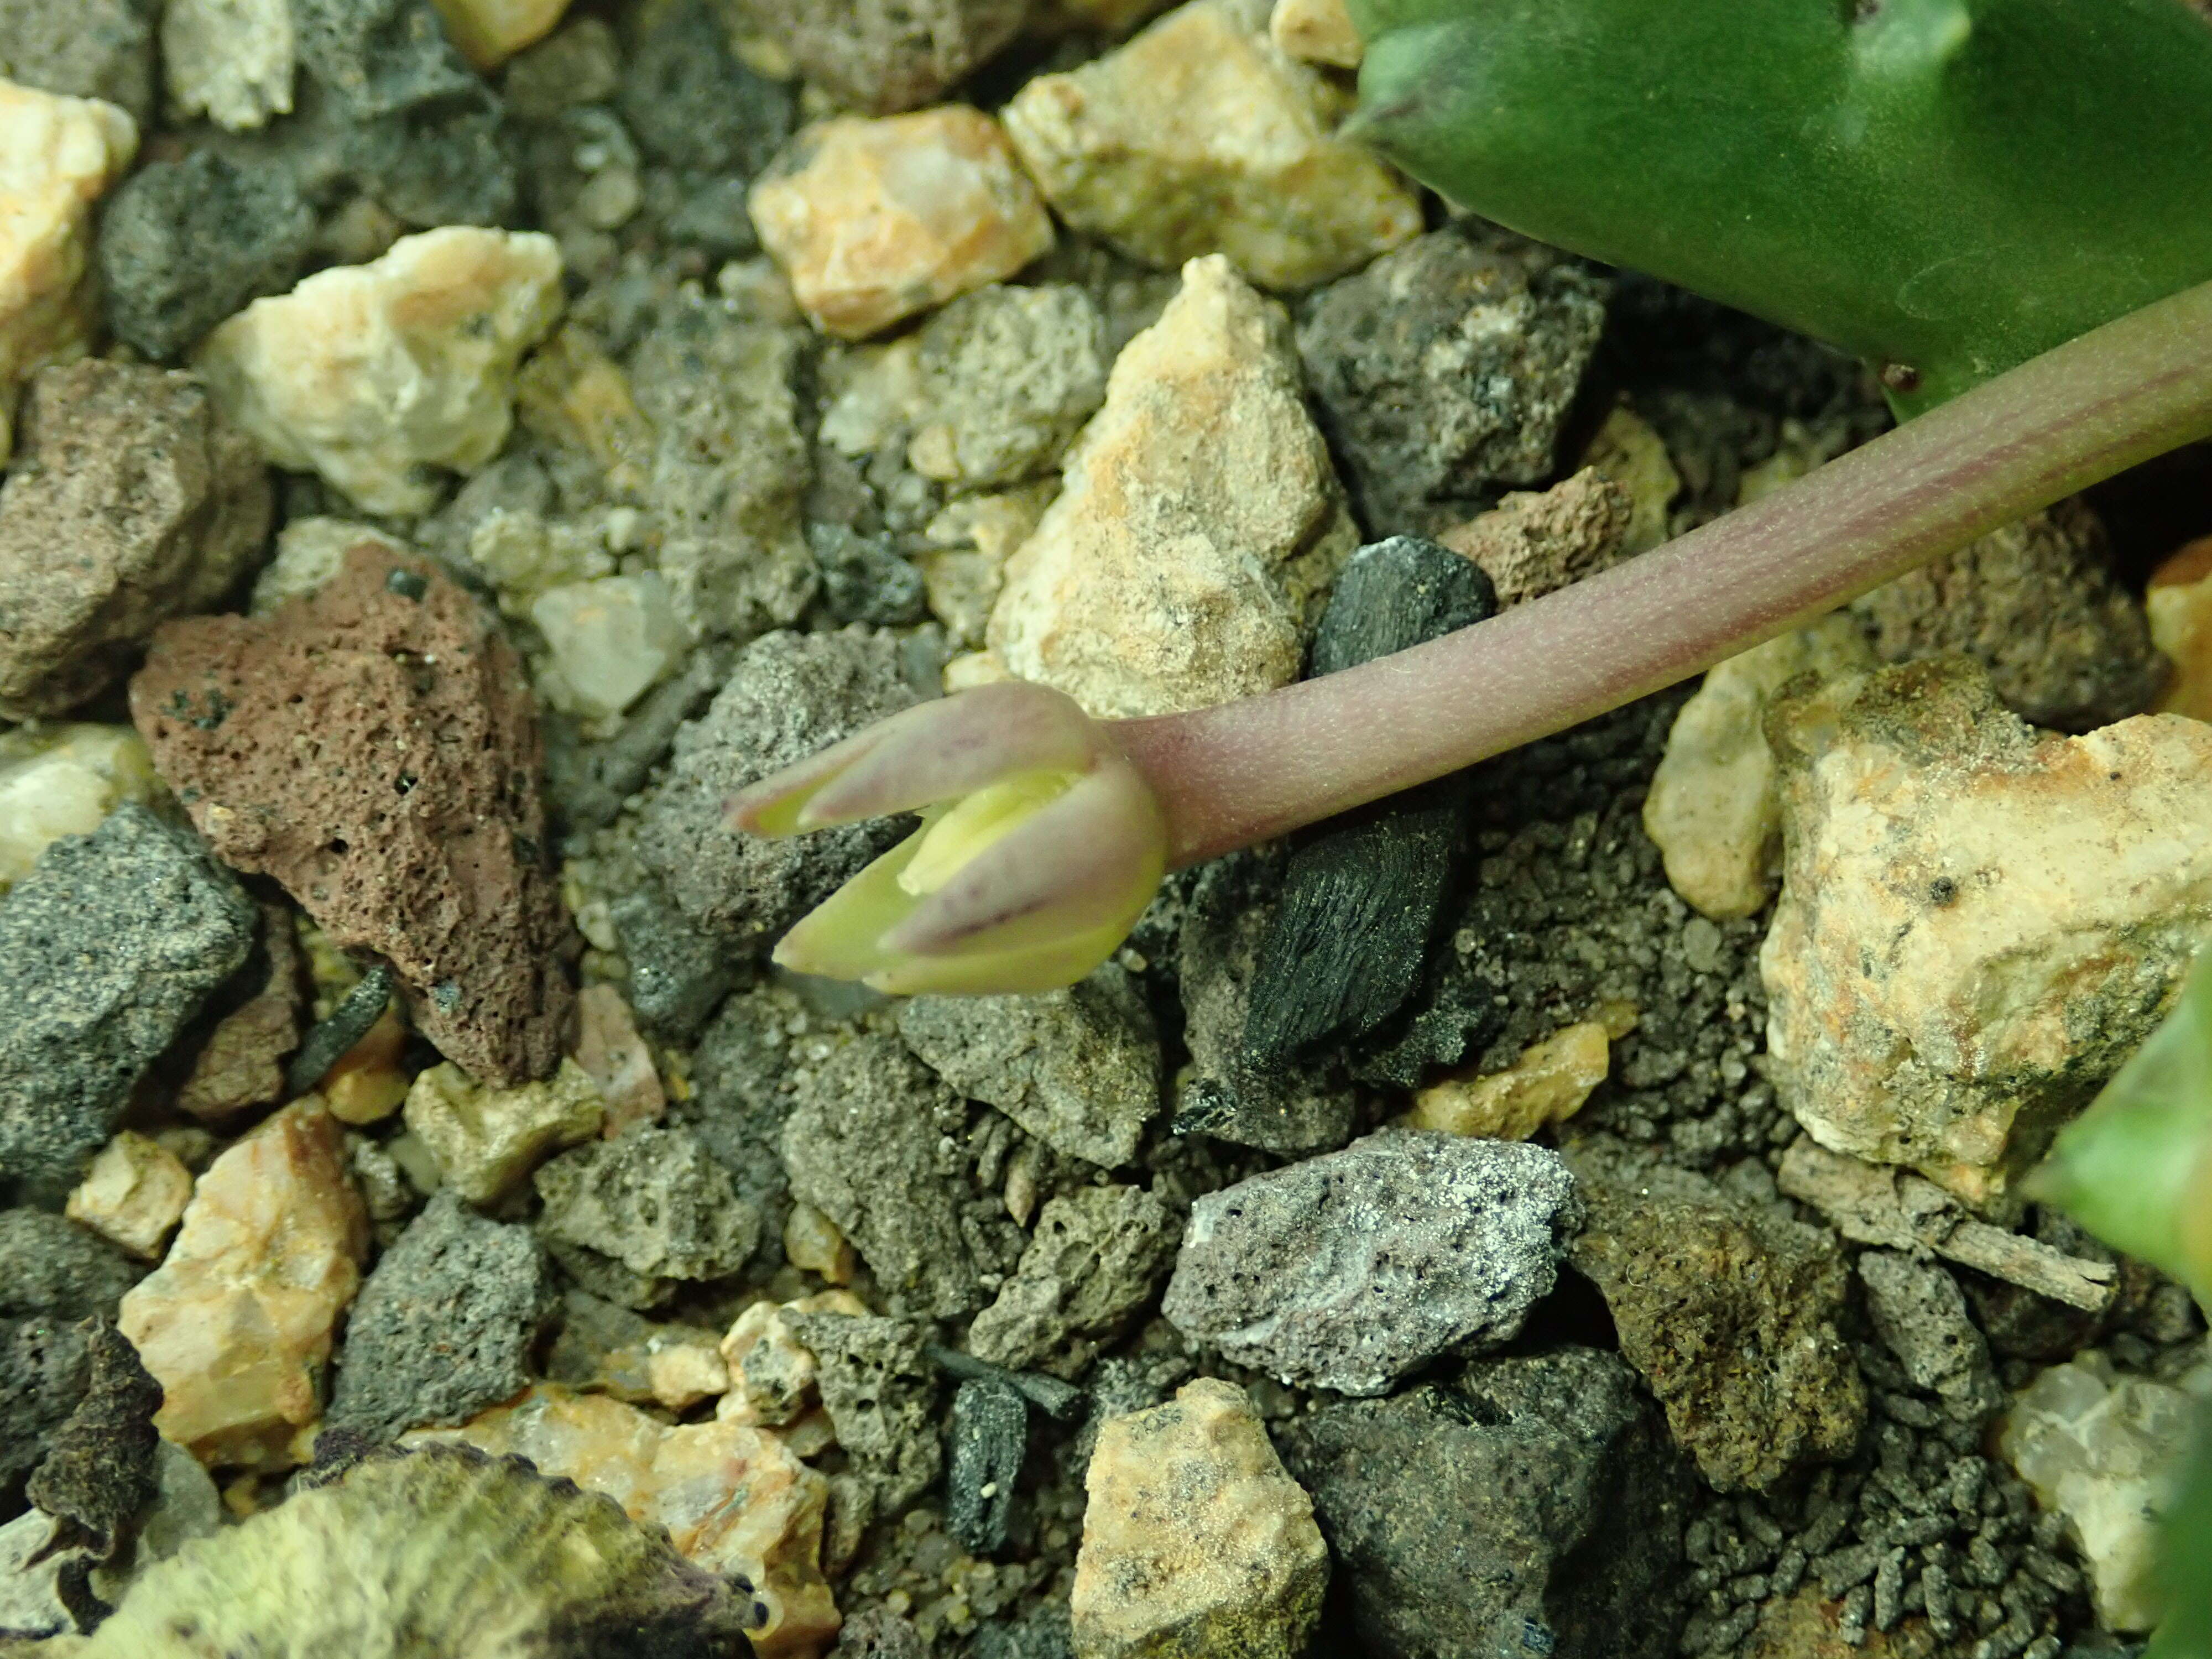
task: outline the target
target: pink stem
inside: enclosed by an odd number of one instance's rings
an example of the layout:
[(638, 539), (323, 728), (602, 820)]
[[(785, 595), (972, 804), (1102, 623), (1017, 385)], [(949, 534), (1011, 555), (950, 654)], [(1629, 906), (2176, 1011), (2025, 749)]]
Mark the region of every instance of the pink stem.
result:
[(1112, 734), (1153, 785), (1170, 817), (1173, 864), (1181, 866), (1276, 836), (1547, 735), (1689, 677), (1756, 643), (1806, 623), (1891, 578), (2152, 456), (2212, 434), (2212, 283), (2122, 318), (1964, 394), (1775, 493), (1612, 570), (1413, 649), (1233, 704), (1115, 724)]

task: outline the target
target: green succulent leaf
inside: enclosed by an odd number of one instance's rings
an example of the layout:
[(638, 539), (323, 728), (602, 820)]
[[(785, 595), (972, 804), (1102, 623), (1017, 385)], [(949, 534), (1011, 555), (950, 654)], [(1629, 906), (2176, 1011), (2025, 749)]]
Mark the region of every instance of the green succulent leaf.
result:
[(2149, 1645), (2145, 1659), (2212, 1659), (2212, 1416), (2204, 1422), (2181, 1493), (2166, 1517), (2160, 1570), (2169, 1609)]
[(1348, 0), (1366, 48), (1356, 131), (1456, 204), (1547, 242), (1656, 275), (1883, 363), (1899, 412), (1914, 413), (2112, 319), (2212, 276), (2212, 214), (2203, 210), (2212, 149), (2212, 25), (2179, 0)]

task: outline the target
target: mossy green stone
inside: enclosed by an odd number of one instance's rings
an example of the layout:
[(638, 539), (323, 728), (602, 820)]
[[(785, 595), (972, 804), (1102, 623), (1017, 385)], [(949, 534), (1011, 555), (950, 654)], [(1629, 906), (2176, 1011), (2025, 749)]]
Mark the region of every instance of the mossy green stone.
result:
[(1529, 235), (1601, 260), (1638, 268), (1896, 368), (1887, 378), (1900, 413), (1915, 413), (2119, 315), (2212, 276), (2212, 25), (2179, 0), (1348, 0), (1366, 47), (1356, 131), (1454, 202)]

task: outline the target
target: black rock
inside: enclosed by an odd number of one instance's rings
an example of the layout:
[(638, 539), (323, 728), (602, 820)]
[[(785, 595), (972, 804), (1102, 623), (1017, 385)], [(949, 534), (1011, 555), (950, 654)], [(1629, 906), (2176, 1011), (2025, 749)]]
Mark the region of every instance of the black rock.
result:
[[(1468, 780), (1463, 772), (1332, 820), (1303, 840), (1291, 856), (1273, 918), (1258, 957), (1247, 1017), (1246, 1045), (1261, 1064), (1291, 1060), (1328, 1042), (1365, 1036), (1396, 1013), (1419, 983), (1429, 943), (1455, 887), (1463, 848)], [(1361, 550), (1340, 573), (1312, 648), (1311, 673), (1324, 676), (1431, 641), (1496, 613), (1490, 581), (1471, 562), (1432, 542), (1398, 536)]]
[(834, 617), (840, 622), (890, 625), (916, 622), (922, 617), (925, 603), (923, 579), (916, 568), (897, 555), (884, 539), (860, 535), (840, 525), (817, 524), (809, 526), (808, 540), (822, 574), (822, 596)]
[(1065, 1601), (1048, 1601), (1032, 1607), (1020, 1618), (1006, 1623), (989, 1622), (978, 1628), (970, 1648), (971, 1659), (1073, 1659), (1073, 1649), (1068, 1608)]
[(723, 24), (705, 0), (649, 0), (636, 12), (617, 106), (647, 155), (672, 166), (703, 173), (733, 174), (747, 179), (762, 170), (792, 132), (794, 103), (789, 88), (754, 73), (733, 56)]
[(947, 1484), (947, 1524), (953, 1536), (972, 1554), (988, 1558), (1007, 1543), (1014, 1492), (1027, 1449), (1028, 1404), (1014, 1389), (993, 1380), (973, 1380), (963, 1382), (954, 1396), (950, 1431), (951, 1446)]
[(90, 1322), (65, 1322), (48, 1317), (0, 1321), (0, 1522), (19, 1516), (27, 1505), (25, 1482), (46, 1459), (54, 1436), (84, 1398), (90, 1375)]
[(311, 1029), (286, 1072), (287, 1097), (295, 1097), (313, 1091), (341, 1058), (352, 1049), (386, 1012), (396, 985), (396, 976), (389, 963), (380, 963), (372, 968), (327, 1017)]
[(1625, 1364), (1610, 1353), (1572, 1346), (1541, 1355), (1474, 1364), (1453, 1387), (1424, 1386), (1389, 1399), (1328, 1404), (1288, 1427), (1279, 1447), (1289, 1469), (1310, 1493), (1350, 1600), (1361, 1650), (1381, 1659), (1662, 1659), (1674, 1653), (1681, 1616), (1675, 1590), (1690, 1480)]
[(1605, 325), (1607, 282), (1565, 254), (1472, 221), (1427, 234), (1318, 293), (1298, 331), (1298, 345), (1327, 434), (1346, 471), (1367, 529), (1378, 535), (1436, 532), (1488, 505), (1493, 486), (1538, 484), (1553, 472), (1554, 443)]
[(610, 915), (631, 969), (629, 996), (633, 1012), (643, 1026), (663, 1039), (680, 1043), (693, 1041), (720, 1001), (746, 977), (748, 963), (727, 942), (691, 924), (659, 883), (647, 877), (611, 903)]
[(176, 161), (157, 161), (138, 171), (116, 192), (101, 219), (98, 255), (108, 320), (117, 336), (156, 361), (173, 361), (255, 298), (285, 291), (297, 276), (315, 238), (315, 218), (289, 167), (252, 155), (238, 159), (204, 148)]
[(112, 1132), (137, 1082), (250, 957), (259, 933), (260, 914), (235, 881), (213, 862), (190, 832), (173, 830), (145, 806), (124, 805), (91, 836), (63, 838), (51, 846), (0, 904), (0, 1192), (57, 1205)]
[(354, 1304), (326, 1421), (387, 1442), (410, 1427), (456, 1425), (517, 1393), (531, 1380), (531, 1350), (555, 1309), (552, 1267), (528, 1227), (483, 1219), (447, 1190), (440, 1192), (380, 1259)]

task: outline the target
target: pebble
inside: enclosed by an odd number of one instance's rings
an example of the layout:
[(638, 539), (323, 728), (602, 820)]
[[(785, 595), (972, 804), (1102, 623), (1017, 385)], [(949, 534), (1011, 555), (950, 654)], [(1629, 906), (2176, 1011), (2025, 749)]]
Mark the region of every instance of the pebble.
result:
[(2005, 706), (2033, 725), (2081, 732), (2125, 719), (2152, 706), (2166, 670), (2152, 642), (2142, 604), (2118, 577), (2104, 525), (2087, 502), (2073, 498), (1976, 541), (1953, 555), (1910, 572), (1856, 601), (1851, 610), (1865, 621), (1879, 659), (1899, 664), (1956, 652), (1972, 656), (1989, 668), (1991, 684)]
[(1158, 1196), (1133, 1186), (1089, 1187), (1048, 1200), (1042, 1208), (1016, 1273), (969, 1327), (966, 1346), (975, 1357), (1010, 1370), (1039, 1369), (1065, 1379), (1082, 1376), (1105, 1342), (1117, 1337), (1150, 1302), (1172, 1267), (1181, 1230), (1177, 1218)]
[(198, 1182), (174, 1242), (160, 1267), (123, 1297), (118, 1322), (164, 1391), (157, 1427), (211, 1468), (280, 1470), (304, 1459), (302, 1434), (320, 1417), (320, 1387), (337, 1319), (356, 1294), (368, 1245), (368, 1218), (349, 1174), (341, 1127), (310, 1100), (287, 1107), (217, 1157)]
[(1024, 1129), (1063, 1154), (1109, 1169), (1127, 1164), (1135, 1157), (1145, 1129), (1158, 1114), (1162, 1102), (1163, 1063), (1159, 1037), (1142, 994), (1124, 969), (1109, 962), (1073, 988), (1037, 995), (915, 997), (901, 1004), (896, 1017), (900, 1036), (951, 1088), (1002, 1110)]
[(234, 132), (262, 128), (274, 117), (289, 114), (295, 107), (297, 42), (289, 0), (169, 0), (161, 15), (161, 55), (167, 92), (175, 114), (186, 118), (204, 116), (218, 126)]
[(1417, 1091), (1403, 1124), (1412, 1129), (1505, 1140), (1527, 1140), (1540, 1131), (1573, 1116), (1609, 1073), (1609, 1037), (1603, 1024), (1586, 1021), (1571, 1024), (1527, 1048), (1506, 1070), (1462, 1078), (1448, 1077)]
[[(216, 413), (204, 386), (191, 376), (94, 360), (41, 372), (25, 405), (18, 456), (0, 490), (0, 717), (21, 719), (64, 713), (115, 683), (164, 618), (214, 608), (261, 554), (273, 505), (266, 477), (247, 441)], [(65, 545), (76, 556), (56, 560), (52, 550)]]
[(718, 1346), (731, 1382), (716, 1412), (719, 1419), (781, 1428), (793, 1424), (819, 1403), (818, 1368), (814, 1353), (795, 1333), (789, 1321), (792, 1316), (817, 1312), (865, 1316), (866, 1306), (848, 1292), (831, 1291), (780, 1304), (769, 1299), (754, 1303), (740, 1314)]
[(782, 1231), (786, 1258), (793, 1267), (815, 1273), (834, 1286), (851, 1284), (858, 1269), (858, 1258), (851, 1244), (830, 1218), (808, 1204), (793, 1204)]
[(0, 894), (28, 874), (46, 848), (64, 836), (91, 834), (123, 801), (151, 801), (161, 791), (143, 742), (127, 726), (64, 722), (0, 732)]
[(404, 238), (373, 264), (321, 270), (283, 296), (260, 299), (213, 331), (195, 357), (221, 407), (254, 438), (270, 461), (295, 471), (313, 471), (368, 513), (389, 515), (422, 514), (438, 502), (434, 468), (472, 472), (498, 454), (513, 425), (515, 368), (523, 354), (549, 334), (562, 306), (561, 253), (549, 236), (453, 226)]
[(1703, 1176), (1641, 1157), (1625, 1143), (1601, 1134), (1572, 1143), (1566, 1154), (1588, 1213), (1584, 1228), (1569, 1248), (1569, 1261), (1605, 1297), (1626, 1358), (1643, 1375), (1665, 1410), (1673, 1437), (1719, 1491), (1765, 1490), (1803, 1463), (1845, 1456), (1857, 1442), (1867, 1416), (1867, 1391), (1837, 1327), (1849, 1304), (1849, 1274), (1832, 1235), (1741, 1199)]
[(842, 1043), (798, 1080), (796, 1104), (781, 1128), (781, 1150), (793, 1196), (827, 1214), (851, 1242), (890, 1303), (945, 1318), (970, 1312), (988, 1301), (968, 1237), (960, 1192), (948, 1179), (944, 1168), (952, 1136), (964, 1133), (966, 1113), (963, 1103), (894, 1038), (866, 1034)]
[[(648, 0), (632, 9), (614, 104), (648, 156), (688, 172), (751, 178), (764, 167), (791, 133), (793, 113), (793, 94), (784, 84), (756, 73), (733, 54), (724, 9), (708, 0)], [(576, 41), (562, 67), (570, 71), (562, 94), (570, 105), (592, 102), (592, 83), (616, 67), (611, 41), (603, 47), (580, 33), (592, 23), (585, 18), (556, 39)], [(507, 94), (514, 100), (514, 75), (510, 72)]]
[[(153, 360), (177, 359), (249, 302), (289, 289), (313, 246), (317, 221), (290, 168), (274, 160), (202, 148), (140, 168), (117, 191), (101, 216), (96, 253), (109, 324), (115, 335)], [(181, 0), (166, 14), (173, 22), (180, 12)]]
[(334, 581), (267, 617), (224, 617), (166, 624), (131, 688), (133, 715), (166, 781), (187, 798), (195, 824), (233, 868), (274, 876), (317, 921), (335, 946), (387, 959), (398, 975), (416, 1028), (475, 1078), (506, 1085), (550, 1075), (561, 1054), (574, 999), (564, 960), (572, 936), (549, 866), (536, 708), (513, 652), (476, 600), (435, 568), (368, 544), (355, 548)]
[(1285, 1153), (1334, 1151), (1352, 1138), (1357, 1100), (1342, 1067), (1322, 1060), (1267, 1063), (1252, 1053), (1247, 1042), (1250, 1002), (1261, 951), (1270, 938), (1281, 876), (1280, 865), (1252, 854), (1235, 854), (1204, 867), (1192, 890), (1178, 941), (1176, 968), (1191, 1061), (1176, 1078), (1174, 1131)]
[[(0, 1320), (31, 1319), (51, 1324), (68, 1324), (109, 1313), (144, 1271), (128, 1255), (87, 1229), (50, 1212), (27, 1207), (0, 1209)], [(14, 1443), (0, 1436), (0, 1447)]]
[(88, 100), (98, 98), (124, 109), (142, 124), (155, 114), (154, 33), (149, 12), (135, 0), (81, 0), (64, 11), (46, 0), (0, 0), (0, 76), (26, 87)]
[(908, 445), (908, 461), (921, 475), (963, 490), (1004, 489), (1048, 472), (1105, 397), (1109, 364), (1103, 316), (1095, 301), (1081, 288), (1060, 284), (1023, 287), (994, 284), (956, 299), (927, 323), (919, 333), (915, 366), (923, 418)]
[(1074, 1659), (1200, 1659), (1233, 1652), (1243, 1659), (1296, 1659), (1317, 1626), (1330, 1559), (1307, 1495), (1285, 1473), (1244, 1389), (1208, 1377), (1186, 1385), (1172, 1402), (1106, 1421), (1085, 1474), (1088, 1500), (1071, 1601)]
[(0, 155), (7, 159), (0, 178), (0, 198), (9, 210), (0, 236), (0, 465), (7, 462), (14, 445), (15, 392), (44, 367), (83, 356), (98, 331), (97, 283), (92, 279), (93, 205), (125, 172), (137, 150), (137, 125), (127, 112), (100, 100), (59, 96), (0, 80)]
[(142, 1259), (158, 1261), (170, 1232), (182, 1217), (193, 1191), (193, 1177), (181, 1161), (158, 1143), (134, 1131), (123, 1130), (94, 1158), (82, 1181), (70, 1193), (64, 1214)]
[(1508, 608), (1577, 582), (1611, 567), (1626, 556), (1637, 511), (1630, 491), (1595, 466), (1588, 466), (1543, 492), (1510, 492), (1495, 508), (1439, 534), (1442, 544), (1474, 562), (1492, 580), (1500, 608)]
[(1753, 915), (1765, 908), (1780, 881), (1783, 846), (1779, 772), (1763, 730), (1767, 704), (1782, 685), (1802, 673), (1815, 674), (1824, 683), (1874, 665), (1873, 653), (1852, 618), (1839, 614), (1750, 648), (1715, 665), (1675, 717), (1642, 811), (1644, 829), (1665, 855), (1668, 883), (1678, 895), (1708, 917), (1723, 920)]
[(780, 933), (885, 849), (901, 833), (896, 820), (854, 825), (818, 835), (769, 841), (731, 830), (725, 823), (723, 805), (733, 792), (914, 702), (914, 693), (900, 673), (894, 641), (856, 626), (834, 634), (771, 633), (747, 646), (707, 713), (678, 732), (670, 767), (645, 798), (637, 821), (636, 851), (646, 869), (659, 878), (693, 926), (720, 939), (727, 952), (750, 951)]
[(576, 106), (607, 102), (620, 87), (625, 59), (614, 30), (604, 19), (586, 15), (570, 19), (541, 42), (518, 53), (501, 76), (501, 91), (511, 117), (522, 121), (548, 121)]
[(760, 1212), (739, 1197), (729, 1175), (689, 1129), (641, 1124), (610, 1140), (592, 1140), (561, 1154), (538, 1169), (532, 1179), (544, 1206), (538, 1224), (541, 1235), (555, 1244), (616, 1259), (626, 1270), (653, 1282), (726, 1279), (742, 1270), (760, 1241)]
[(1902, 1364), (1914, 1387), (1932, 1392), (1961, 1415), (1977, 1419), (1990, 1413), (2003, 1401), (1986, 1341), (1970, 1315), (1957, 1279), (1940, 1265), (1893, 1251), (1870, 1250), (1861, 1253), (1856, 1265), (1871, 1319), (1878, 1334)]
[(831, 1659), (928, 1659), (929, 1649), (914, 1626), (882, 1606), (865, 1609), (845, 1621)]
[[(1396, 1014), (1419, 982), (1431, 940), (1462, 872), (1468, 778), (1462, 774), (1334, 819), (1300, 837), (1290, 857), (1278, 902), (1255, 967), (1244, 1033), (1246, 1049), (1261, 1061), (1286, 1062), (1334, 1041), (1364, 1039)], [(1489, 617), (1497, 609), (1486, 578), (1466, 561), (1436, 544), (1400, 536), (1359, 550), (1340, 573), (1313, 641), (1308, 674), (1316, 678), (1421, 644)]]
[(1024, 161), (1062, 219), (1135, 258), (1169, 270), (1201, 256), (1220, 252), (1248, 279), (1270, 289), (1299, 290), (1340, 276), (1419, 234), (1422, 216), (1414, 191), (1369, 150), (1334, 136), (1344, 95), (1311, 69), (1284, 54), (1267, 36), (1269, 0), (1190, 0), (1115, 51), (1072, 72), (1035, 76), (1008, 103), (1003, 118)]
[(294, 1094), (304, 1094), (321, 1085), (338, 1062), (353, 1051), (386, 1014), (397, 981), (388, 963), (377, 963), (348, 992), (326, 1018), (319, 1021), (308, 1034), (286, 1073), (285, 1086)]
[(2172, 665), (2172, 672), (2155, 706), (2158, 710), (2212, 722), (2212, 537), (2189, 544), (2160, 564), (2152, 575), (2143, 602), (2154, 645)]
[(538, 1164), (560, 1149), (579, 1144), (600, 1133), (605, 1106), (593, 1081), (573, 1060), (564, 1060), (551, 1079), (504, 1088), (482, 1085), (451, 1063), (427, 1069), (414, 1080), (404, 1108), (407, 1126), (430, 1152), (443, 1182), (471, 1204), (492, 1205), (518, 1188)]
[(554, 1310), (555, 1286), (551, 1265), (527, 1227), (483, 1219), (448, 1189), (435, 1194), (379, 1261), (355, 1302), (338, 1359), (326, 1425), (357, 1430), (382, 1443), (410, 1428), (458, 1424), (520, 1392), (532, 1379), (532, 1352)]
[(679, 1555), (740, 1585), (755, 1597), (746, 1631), (757, 1659), (811, 1659), (834, 1634), (838, 1620), (831, 1593), (819, 1570), (819, 1550), (827, 1483), (771, 1433), (719, 1422), (668, 1425), (621, 1401), (539, 1383), (514, 1404), (488, 1411), (459, 1429), (419, 1431), (406, 1437), (410, 1445), (460, 1443), (494, 1455), (526, 1457), (546, 1478), (572, 1480), (586, 1491), (610, 1497), (640, 1526), (662, 1528)]
[(550, 33), (560, 23), (570, 0), (434, 0), (453, 42), (477, 70), (489, 71)]
[(2166, 1008), (2212, 917), (2212, 843), (2171, 834), (2212, 808), (2212, 729), (2176, 716), (2137, 717), (2078, 738), (2038, 735), (2002, 706), (1980, 668), (1954, 658), (1844, 681), (1775, 710), (1766, 728), (1779, 753), (1789, 853), (1783, 897), (1759, 957), (1769, 1003), (1769, 1073), (1783, 1103), (1823, 1146), (1875, 1162), (1910, 1164), (1973, 1205), (1991, 1204), (2148, 1035)]
[(817, 1388), (836, 1439), (874, 1499), (877, 1513), (886, 1518), (900, 1515), (936, 1483), (944, 1465), (939, 1419), (941, 1378), (925, 1351), (928, 1328), (917, 1322), (828, 1311), (804, 1312), (787, 1309), (781, 1316), (792, 1335), (815, 1357)]
[(260, 919), (252, 902), (198, 842), (137, 804), (124, 804), (90, 836), (66, 837), (49, 846), (30, 873), (0, 898), (0, 1003), (9, 1013), (0, 1025), (0, 1187), (16, 1197), (58, 1204), (112, 1133), (137, 1084), (249, 957)]
[(1184, 1334), (1217, 1346), (1226, 1358), (1298, 1386), (1359, 1395), (1386, 1393), (1403, 1375), (1438, 1357), (1493, 1347), (1510, 1339), (1555, 1281), (1562, 1233), (1574, 1224), (1574, 1182), (1555, 1153), (1536, 1146), (1389, 1130), (1334, 1152), (1254, 1176), (1196, 1200), (1162, 1311)]
[(1349, 1593), (1352, 1626), (1364, 1651), (1383, 1659), (1417, 1659), (1518, 1650), (1575, 1659), (1673, 1659), (1679, 1613), (1670, 1614), (1692, 1482), (1626, 1365), (1612, 1353), (1570, 1346), (1535, 1355), (1474, 1363), (1445, 1384), (1425, 1384), (1386, 1400), (1327, 1401), (1289, 1425), (1280, 1437), (1290, 1469), (1313, 1495), (1315, 1512)]
[(689, 630), (678, 616), (668, 583), (655, 571), (556, 586), (538, 596), (530, 606), (530, 619), (544, 636), (550, 656), (538, 683), (541, 696), (552, 707), (593, 721), (620, 714), (680, 664), (693, 642)]
[(995, 1380), (970, 1380), (962, 1383), (954, 1395), (948, 1435), (951, 1447), (947, 1475), (947, 1525), (953, 1536), (972, 1553), (988, 1557), (1004, 1550), (1009, 1540), (1012, 1504), (1027, 1447), (1028, 1403), (1017, 1390)]
[(2105, 1353), (2091, 1348), (2068, 1363), (2048, 1368), (2016, 1399), (1998, 1437), (2002, 1454), (2046, 1508), (2060, 1514), (2087, 1561), (2099, 1624), (2109, 1630), (2132, 1632), (2151, 1630), (2165, 1612), (2166, 1599), (2157, 1578), (2158, 1517), (2172, 1505), (2206, 1399), (2212, 1398), (2212, 1366), (2201, 1362), (2176, 1385), (2117, 1373)]
[(1009, 564), (988, 634), (990, 647), (1014, 675), (1062, 690), (1097, 717), (1134, 717), (1200, 708), (1272, 690), (1297, 678), (1321, 595), (1358, 542), (1322, 439), (1307, 414), (1287, 316), (1241, 279), (1223, 258), (1194, 259), (1158, 321), (1131, 341), (1115, 361), (1104, 406), (1086, 428), (1065, 465), (1065, 489)]
[(735, 12), (755, 33), (774, 41), (810, 82), (830, 94), (839, 106), (884, 115), (929, 104), (985, 63), (1019, 33), (1029, 8), (1015, 0), (739, 0)]
[(1502, 230), (1467, 222), (1425, 234), (1324, 290), (1312, 300), (1299, 329), (1298, 347), (1326, 430), (1347, 467), (1366, 527), (1374, 534), (1435, 533), (1466, 520), (1497, 484), (1536, 485), (1553, 475), (1558, 438), (1605, 324), (1607, 283), (1569, 257)]
[[(252, 1108), (270, 1106), (287, 1097), (285, 1059), (301, 1044), (305, 958), (297, 942), (294, 912), (281, 904), (262, 902), (259, 943), (243, 973), (218, 1006), (223, 1010), (199, 1047), (173, 1098), (178, 1109), (204, 1122), (220, 1122)], [(349, 1121), (347, 1110), (331, 1097), (333, 1113)]]
[(1052, 222), (996, 120), (969, 106), (957, 105), (876, 119), (839, 118), (807, 128), (750, 192), (750, 212), (762, 244), (783, 270), (801, 307), (818, 327), (842, 338), (861, 339), (963, 294), (1014, 275), (1053, 246)]
[(574, 1056), (596, 1085), (605, 1109), (602, 1133), (611, 1139), (629, 1126), (658, 1121), (665, 1110), (665, 1095), (651, 1049), (639, 1033), (627, 1003), (615, 987), (603, 984), (586, 987), (578, 998), (580, 1030)]

